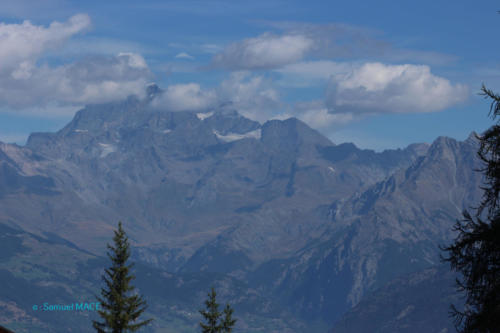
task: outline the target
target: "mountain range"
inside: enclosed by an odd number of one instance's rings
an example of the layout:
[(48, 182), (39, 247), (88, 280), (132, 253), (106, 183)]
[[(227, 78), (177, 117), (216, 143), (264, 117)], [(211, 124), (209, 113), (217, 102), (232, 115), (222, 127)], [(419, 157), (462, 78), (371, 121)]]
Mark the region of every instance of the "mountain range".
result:
[[(78, 332), (88, 326), (95, 313), (48, 313), (32, 311), (32, 305), (41, 302), (61, 302), (92, 301), (100, 286), (99, 275), (107, 264), (104, 253), (118, 221), (122, 221), (132, 243), (138, 287), (150, 304), (148, 315), (157, 318), (150, 330), (156, 332), (194, 332), (201, 317), (197, 313), (211, 284), (218, 289), (221, 299), (234, 305), (238, 332), (366, 332), (377, 316), (378, 332), (408, 331), (394, 327), (425, 327), (426, 332), (450, 330), (450, 318), (437, 319), (429, 315), (431, 307), (447, 307), (436, 292), (423, 301), (418, 296), (422, 290), (446, 284), (454, 279), (442, 279), (438, 247), (453, 239), (452, 226), (463, 210), (480, 201), (482, 175), (474, 170), (480, 167), (476, 154), (478, 143), (474, 133), (463, 142), (441, 136), (430, 144), (414, 144), (402, 149), (379, 151), (363, 150), (350, 143), (335, 144), (296, 118), (258, 123), (242, 116), (228, 104), (201, 112), (172, 112), (152, 102), (163, 91), (151, 85), (144, 100), (133, 96), (124, 101), (86, 106), (58, 133), (32, 133), (25, 146), (0, 143), (0, 282), (0, 321), (18, 332), (67, 332), (69, 327)], [(456, 300), (452, 285), (447, 296), (446, 300)], [(386, 304), (394, 304), (390, 312)]]

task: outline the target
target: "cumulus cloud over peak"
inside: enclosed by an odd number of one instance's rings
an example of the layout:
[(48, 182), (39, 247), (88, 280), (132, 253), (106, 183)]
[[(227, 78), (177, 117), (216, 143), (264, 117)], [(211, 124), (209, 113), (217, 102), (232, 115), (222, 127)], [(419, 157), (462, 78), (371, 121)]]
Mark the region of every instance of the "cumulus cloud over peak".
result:
[(346, 124), (370, 114), (383, 113), (428, 112), (439, 111), (464, 101), (469, 94), (466, 86), (452, 83), (448, 80), (433, 74), (427, 65), (390, 65), (379, 63), (363, 63), (306, 62), (284, 67), (282, 73), (292, 73), (320, 78), (328, 82), (325, 99), (306, 102), (296, 102), (292, 105), (283, 103), (273, 81), (263, 75), (255, 75), (248, 71), (239, 71), (233, 72), (215, 88), (204, 89), (195, 83), (172, 85), (167, 88), (163, 95), (154, 101), (155, 106), (175, 111), (192, 110), (207, 110), (228, 102), (245, 117), (262, 122), (269, 119), (295, 116), (317, 129), (327, 128)]
[(256, 37), (243, 40), (229, 45), (221, 52), (215, 55), (212, 62), (215, 67), (240, 70), (243, 69), (266, 69), (275, 68), (301, 60), (305, 55), (313, 46), (313, 40), (304, 35), (294, 34), (278, 36), (268, 33)]
[(452, 85), (449, 80), (432, 74), (429, 67), (424, 65), (387, 65), (380, 63), (367, 63), (346, 74), (336, 75), (331, 78), (327, 93), (327, 106), (336, 112), (374, 113), (385, 112), (399, 113), (412, 112), (429, 112), (438, 111), (464, 101), (468, 95), (468, 90), (466, 86), (458, 84)]
[(334, 113), (330, 112), (324, 102), (319, 100), (304, 102), (297, 102), (294, 106), (293, 112), (297, 118), (299, 118), (310, 126), (316, 129), (322, 129), (337, 125), (343, 125), (354, 120), (355, 116), (351, 112), (343, 113)]
[(171, 111), (185, 111), (192, 110), (190, 111), (202, 110), (214, 106), (217, 100), (215, 92), (212, 90), (202, 90), (199, 84), (195, 83), (189, 83), (187, 84), (181, 84), (171, 85), (158, 97), (152, 101), (153, 107), (165, 109)]
[(243, 115), (251, 119), (259, 121), (264, 121), (269, 119), (274, 115), (279, 112), (282, 105), (278, 92), (272, 88), (271, 82), (260, 76), (256, 76), (246, 72), (234, 72), (226, 80), (222, 81), (220, 85), (213, 89), (203, 89), (198, 83), (179, 84), (171, 85), (159, 96), (153, 100), (152, 106), (158, 109), (162, 109), (170, 111), (193, 111), (206, 110), (224, 104), (229, 103)]
[(243, 115), (251, 119), (259, 121), (265, 121), (269, 119), (274, 115), (278, 113), (283, 106), (278, 91), (274, 89), (271, 81), (266, 79), (262, 76), (251, 75), (249, 72), (243, 71), (241, 72), (233, 72), (228, 79), (223, 81), (217, 90), (218, 96), (221, 102), (231, 101), (234, 107)]

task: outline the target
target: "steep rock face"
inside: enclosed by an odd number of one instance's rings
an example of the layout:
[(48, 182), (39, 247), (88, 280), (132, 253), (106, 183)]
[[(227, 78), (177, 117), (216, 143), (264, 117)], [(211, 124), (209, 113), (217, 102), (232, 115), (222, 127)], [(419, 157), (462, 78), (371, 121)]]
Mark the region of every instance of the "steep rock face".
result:
[(450, 236), (449, 231), (449, 222), (460, 216), (463, 209), (479, 201), (481, 194), (480, 187), (482, 174), (473, 171), (480, 167), (476, 154), (478, 146), (475, 141), (458, 142), (454, 139), (439, 137), (430, 147), (427, 154), (419, 159), (407, 169), (398, 171), (387, 179), (373, 186), (362, 194), (354, 196), (345, 203), (337, 202), (333, 204), (329, 212), (333, 221), (342, 221), (349, 223), (359, 220), (360, 215), (366, 221), (368, 216), (372, 224), (377, 224), (377, 230), (381, 237), (390, 238), (396, 241), (410, 241), (429, 240), (436, 236), (445, 239)]
[[(357, 304), (366, 293), (401, 275), (420, 270), (439, 263), (438, 245), (447, 243), (453, 235), (451, 230), (455, 220), (460, 217), (463, 209), (468, 208), (480, 199), (481, 174), (472, 171), (480, 166), (476, 157), (477, 143), (473, 139), (462, 142), (447, 138), (438, 138), (428, 149), (427, 155), (419, 158), (408, 168), (398, 171), (383, 181), (378, 183), (346, 200), (335, 201), (330, 207), (320, 208), (316, 214), (324, 214), (330, 221), (324, 233), (312, 240), (292, 258), (272, 261), (261, 266), (257, 271), (255, 283), (269, 292), (275, 292), (278, 297), (293, 303), (298, 313), (306, 313), (312, 317), (319, 316), (332, 321), (345, 311)], [(275, 284), (272, 288), (257, 278), (271, 266)]]
[(44, 195), (48, 196), (58, 194), (54, 189), (55, 183), (53, 179), (42, 175), (31, 175), (23, 172), (23, 166), (18, 165), (15, 161), (6, 154), (3, 150), (9, 151), (14, 155), (25, 155), (21, 148), (14, 146), (8, 146), (0, 142), (0, 199), (6, 196), (18, 193)]

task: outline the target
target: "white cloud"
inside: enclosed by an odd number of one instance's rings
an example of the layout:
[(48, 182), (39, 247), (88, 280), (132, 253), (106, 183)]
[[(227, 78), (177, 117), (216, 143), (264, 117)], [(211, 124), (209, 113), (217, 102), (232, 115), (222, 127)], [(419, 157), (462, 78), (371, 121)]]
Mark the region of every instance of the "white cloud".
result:
[(350, 73), (356, 65), (355, 63), (347, 62), (337, 62), (326, 60), (321, 60), (317, 61), (305, 61), (286, 65), (279, 69), (273, 71), (280, 74), (280, 78), (276, 83), (280, 86), (284, 87), (305, 88), (314, 86), (323, 88), (330, 78), (330, 76)]
[(212, 60), (212, 64), (217, 67), (239, 70), (244, 69), (267, 69), (280, 67), (301, 60), (305, 55), (313, 46), (313, 40), (303, 35), (285, 35), (279, 36), (267, 33), (257, 37), (246, 39), (242, 41), (228, 45), (223, 51), (215, 55)]
[(182, 59), (193, 60), (194, 58), (194, 57), (185, 52), (180, 52), (182, 53), (179, 53), (174, 57), (178, 59)]
[(125, 98), (130, 95), (143, 93), (150, 74), (144, 60), (140, 55), (132, 54), (121, 54), (114, 57), (97, 57), (87, 58), (74, 63), (53, 68), (46, 65), (35, 67), (27, 63), (23, 63), (9, 75), (0, 75), (0, 105), (21, 109), (52, 104), (71, 104), (76, 105), (103, 102)]
[(251, 75), (249, 72), (233, 72), (226, 80), (222, 81), (220, 85), (214, 89), (203, 89), (199, 84), (194, 83), (171, 85), (159, 96), (153, 102), (153, 107), (173, 111), (201, 111), (216, 107), (222, 104), (229, 104), (241, 114), (253, 120), (264, 121), (269, 119), (280, 112), (280, 108), (283, 106), (277, 91), (272, 88), (272, 83), (260, 76)]
[(214, 90), (202, 90), (199, 84), (193, 83), (189, 83), (187, 84), (180, 84), (168, 86), (161, 96), (157, 97), (153, 102), (153, 107), (171, 111), (202, 110), (216, 105), (217, 98)]
[(344, 125), (370, 114), (405, 112), (429, 112), (442, 110), (466, 99), (468, 92), (467, 87), (462, 85), (452, 85), (448, 80), (432, 74), (428, 66), (404, 65), (387, 65), (379, 63), (341, 63), (318, 61), (286, 66), (281, 72), (319, 78), (324, 82), (330, 82), (327, 88), (325, 99), (306, 102), (297, 102), (293, 105), (288, 105), (281, 101), (280, 95), (273, 82), (261, 75), (255, 75), (248, 71), (233, 72), (214, 89), (202, 89), (199, 84), (194, 83), (169, 86), (163, 95), (153, 103), (174, 111), (191, 110), (206, 110), (230, 102), (232, 107), (248, 118), (262, 122), (271, 119), (284, 119), (292, 116), (301, 119), (313, 128), (325, 130)]
[(134, 53), (120, 53), (116, 56), (109, 56), (89, 57), (75, 62), (62, 65), (50, 66), (40, 61), (44, 55), (60, 48), (69, 38), (87, 29), (90, 25), (90, 18), (84, 14), (79, 14), (72, 17), (66, 22), (53, 22), (47, 27), (34, 25), (28, 21), (18, 24), (0, 24), (0, 108), (22, 109), (27, 112), (38, 109), (47, 110), (48, 106), (57, 113), (65, 106), (104, 102), (124, 98), (132, 94), (142, 94), (151, 74), (145, 60), (141, 55)]
[[(383, 32), (346, 24), (314, 24), (291, 22), (270, 22), (266, 24), (281, 31), (280, 35), (268, 32), (256, 37), (246, 39), (227, 45), (224, 49), (217, 52), (212, 59), (212, 67), (233, 70), (276, 69), (291, 73), (297, 72), (315, 74), (315, 80), (326, 75), (317, 71), (322, 67), (330, 71), (338, 69), (330, 68), (337, 63), (325, 59), (353, 59), (389, 62), (411, 62), (443, 65), (457, 60), (456, 56), (430, 51), (415, 50), (400, 48), (383, 39)], [(297, 63), (310, 56), (323, 61), (313, 61)]]
[(228, 79), (224, 80), (218, 88), (217, 91), (218, 98), (221, 103), (230, 101), (237, 110), (243, 115), (251, 119), (259, 121), (264, 121), (279, 113), (283, 106), (278, 91), (273, 88), (271, 81), (265, 79), (261, 76), (256, 76), (252, 75), (248, 72), (233, 72)]
[(202, 51), (202, 52), (210, 54), (214, 54), (221, 51), (223, 48), (220, 46), (216, 44), (203, 44), (199, 47)]
[[(423, 63), (435, 65), (442, 65), (454, 62), (458, 59), (456, 56), (432, 51), (426, 51), (401, 48), (385, 39), (382, 31), (364, 28), (359, 26), (338, 23), (324, 24), (316, 24), (292, 22), (272, 22), (268, 25), (281, 30), (288, 35), (294, 34), (303, 35), (313, 41), (313, 45), (310, 51), (316, 58), (327, 59), (337, 59), (341, 58), (358, 59), (387, 62), (402, 62)], [(407, 45), (407, 41), (402, 41), (402, 44)]]
[(346, 74), (332, 76), (327, 92), (327, 105), (332, 111), (343, 113), (349, 112), (360, 113), (379, 113), (384, 112), (397, 113), (420, 112), (430, 112), (442, 110), (465, 100), (468, 95), (467, 87), (459, 84), (453, 85), (446, 79), (432, 74), (429, 67), (424, 65), (387, 65), (380, 63), (367, 63)]
[(311, 85), (322, 85), (328, 82), (325, 99), (306, 102), (298, 102), (293, 105), (290, 110), (278, 116), (280, 118), (295, 116), (314, 128), (326, 130), (352, 122), (370, 114), (382, 113), (413, 112), (428, 112), (439, 111), (464, 101), (468, 95), (467, 86), (458, 84), (453, 85), (446, 79), (432, 74), (428, 66), (404, 65), (386, 65), (379, 63), (366, 63), (322, 61), (310, 61), (287, 65), (275, 71), (281, 74), (282, 78), (278, 81), (280, 85), (290, 86)]
[(33, 25), (30, 21), (25, 21), (21, 24), (10, 24), (0, 23), (0, 50), (1, 72), (12, 70), (21, 65), (27, 63), (33, 64), (41, 54), (50, 49), (58, 46), (70, 37), (87, 29), (90, 25), (90, 18), (85, 14), (79, 14), (71, 17), (67, 22), (53, 22), (47, 27)]
[(330, 127), (333, 125), (343, 125), (348, 123), (354, 120), (354, 115), (351, 113), (341, 113), (337, 114), (329, 112), (327, 108), (323, 108), (321, 109), (315, 109), (307, 111), (300, 115), (299, 118), (308, 124), (312, 127), (317, 129)]
[(343, 125), (354, 120), (355, 116), (351, 112), (343, 113), (334, 113), (330, 112), (323, 101), (316, 100), (318, 101), (302, 102), (296, 103), (293, 108), (295, 116), (306, 123), (310, 126), (316, 129), (323, 129), (338, 125)]
[(133, 53), (125, 52), (123, 52), (118, 54), (118, 58), (120, 59), (124, 59), (125, 60), (127, 65), (131, 68), (142, 69), (147, 69), (147, 65), (145, 60), (141, 55)]
[[(257, 37), (245, 39), (227, 46), (213, 57), (211, 64), (215, 67), (233, 70), (250, 69), (279, 69), (285, 66), (292, 66), (309, 55), (313, 55), (317, 58), (324, 59), (347, 58), (373, 56), (381, 56), (387, 53), (391, 48), (390, 44), (386, 42), (373, 37), (373, 31), (354, 26), (343, 24), (309, 24), (290, 22), (273, 22), (268, 25), (283, 31), (280, 35), (267, 32)], [(290, 71), (316, 70), (321, 66), (330, 66), (335, 63), (328, 61), (319, 62), (303, 63), (295, 67), (289, 67), (283, 70)], [(308, 65), (309, 68), (301, 68)], [(317, 66), (313, 70), (312, 66)]]

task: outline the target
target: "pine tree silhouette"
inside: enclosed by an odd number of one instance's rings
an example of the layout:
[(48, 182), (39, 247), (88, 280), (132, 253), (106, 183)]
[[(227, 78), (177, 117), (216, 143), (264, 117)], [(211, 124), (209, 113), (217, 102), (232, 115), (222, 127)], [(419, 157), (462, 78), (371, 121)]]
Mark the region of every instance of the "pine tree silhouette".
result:
[(216, 300), (216, 292), (213, 286), (208, 294), (208, 298), (205, 302), (206, 310), (202, 310), (198, 311), (202, 314), (206, 323), (200, 322), (200, 326), (202, 329), (202, 333), (222, 333), (220, 332), (228, 333), (233, 332), (233, 328), (236, 322), (236, 319), (232, 319), (233, 310), (228, 303), (223, 311), (224, 315), (223, 319), (220, 318), (222, 314), (218, 309), (219, 305)]
[[(477, 332), (482, 333), (500, 332), (500, 209), (499, 205), (500, 183), (500, 126), (499, 121), (479, 137), (480, 144), (478, 155), (485, 166), (481, 171), (485, 177), (485, 182), (483, 199), (473, 217), (466, 209), (463, 214), (463, 220), (456, 222), (454, 229), (459, 234), (452, 245), (443, 248), (450, 255), (443, 259), (450, 263), (452, 269), (462, 274), (461, 278), (456, 280), (460, 291), (464, 292), (466, 297), (465, 308), (459, 311), (453, 304), (450, 313), (454, 318), (457, 331), (461, 333)], [(492, 99), (490, 114), (494, 120), (500, 114), (500, 96), (494, 93), (483, 85), (482, 94), (487, 98)]]
[(114, 232), (113, 242), (113, 246), (108, 244), (108, 256), (111, 261), (111, 266), (106, 269), (102, 278), (106, 286), (100, 290), (101, 297), (97, 297), (101, 308), (98, 312), (103, 321), (93, 321), (93, 327), (99, 332), (110, 332), (114, 333), (133, 332), (150, 323), (152, 319), (139, 321), (139, 318), (147, 307), (146, 302), (140, 295), (134, 293), (135, 287), (131, 285), (131, 281), (135, 278), (130, 272), (132, 264), (127, 264), (130, 254), (130, 244), (120, 221), (118, 225), (118, 230)]

